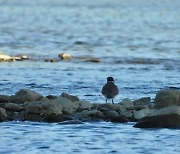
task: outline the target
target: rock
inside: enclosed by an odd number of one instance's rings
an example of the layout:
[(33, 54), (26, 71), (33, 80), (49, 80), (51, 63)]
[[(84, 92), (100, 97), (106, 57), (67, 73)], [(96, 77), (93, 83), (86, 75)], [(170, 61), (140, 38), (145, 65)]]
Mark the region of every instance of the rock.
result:
[(2, 108), (0, 108), (0, 122), (1, 122), (5, 121), (7, 117), (6, 110)]
[(134, 101), (133, 102), (134, 106), (145, 105), (151, 105), (151, 98), (149, 97), (144, 97), (139, 99), (138, 99)]
[(130, 120), (130, 121), (134, 120), (133, 115), (133, 110), (126, 110), (125, 112), (121, 112), (120, 115)]
[(111, 117), (110, 120), (111, 122), (115, 122), (118, 123), (116, 122), (121, 123), (128, 122), (130, 121), (126, 118), (122, 116), (114, 116), (116, 117)]
[(78, 101), (79, 101), (79, 98), (76, 96), (70, 95), (66, 93), (62, 93), (61, 96), (61, 97), (66, 98), (73, 102)]
[(81, 116), (82, 114), (84, 119), (85, 118), (89, 117), (94, 119), (98, 119), (104, 117), (104, 114), (101, 112), (97, 110), (93, 110), (89, 111), (87, 110), (85, 110), (81, 112)]
[(8, 55), (4, 55), (1, 51), (0, 53), (0, 61), (11, 61), (12, 59), (12, 57)]
[(36, 101), (34, 102), (29, 102), (24, 104), (25, 112), (25, 114), (32, 115), (45, 115), (45, 116), (54, 114), (57, 115), (61, 115), (62, 113), (62, 109), (61, 105), (48, 101), (46, 102), (42, 101), (44, 102), (40, 101)]
[(126, 108), (130, 108), (134, 106), (133, 100), (132, 102), (130, 99), (126, 98), (122, 100), (119, 104), (120, 104)]
[(47, 115), (46, 116), (44, 119), (45, 122), (60, 122), (64, 121), (62, 114), (53, 114), (55, 113)]
[(15, 94), (16, 95), (10, 97), (10, 101), (14, 103), (22, 103), (26, 102), (37, 101), (43, 97), (43, 96), (29, 89), (23, 89), (19, 91)]
[(88, 60), (85, 61), (87, 62), (89, 62), (98, 63), (102, 61), (98, 58), (92, 58)]
[(74, 102), (74, 103), (79, 105), (78, 110), (78, 111), (89, 110), (91, 109), (93, 105), (88, 101), (82, 100), (78, 101)]
[(75, 112), (76, 112), (77, 108), (78, 110), (79, 104), (77, 104), (73, 102), (72, 103), (69, 99), (61, 97), (60, 95), (59, 97), (58, 97), (55, 99), (50, 100), (50, 101), (60, 105), (62, 106), (63, 113), (66, 113), (71, 114)]
[(19, 112), (23, 111), (23, 107), (20, 105), (13, 103), (6, 103), (4, 107), (7, 111), (18, 112)]
[(115, 111), (111, 110), (106, 110), (108, 111), (104, 111), (103, 114), (109, 118), (114, 117), (118, 117), (119, 115), (119, 113)]
[(4, 103), (9, 101), (10, 96), (6, 95), (0, 95), (0, 103)]
[(151, 108), (145, 108), (147, 109), (138, 110), (140, 111), (133, 110), (133, 116), (135, 120), (139, 120), (145, 117), (153, 111), (154, 110), (149, 109)]
[(60, 55), (59, 53), (59, 57), (62, 59), (71, 59), (73, 57), (69, 54), (65, 53), (61, 53)]
[(160, 90), (156, 95), (154, 103), (154, 108), (161, 108), (166, 107), (172, 105), (180, 105), (180, 91), (176, 89), (162, 89), (164, 90)]
[(180, 106), (172, 105), (174, 106), (169, 106), (165, 108), (159, 109), (161, 110), (156, 110), (150, 114), (146, 117), (141, 120), (136, 124), (135, 123), (134, 127), (143, 128), (180, 128)]
[(54, 95), (49, 95), (45, 97), (49, 99), (49, 100), (54, 99), (56, 99), (58, 97)]

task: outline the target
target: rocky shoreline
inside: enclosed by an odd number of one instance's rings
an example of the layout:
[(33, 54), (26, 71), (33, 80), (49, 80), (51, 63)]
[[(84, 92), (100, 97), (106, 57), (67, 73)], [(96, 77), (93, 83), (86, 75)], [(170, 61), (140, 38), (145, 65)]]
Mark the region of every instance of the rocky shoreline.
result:
[(70, 95), (66, 93), (63, 93), (59, 96), (55, 96), (51, 95), (47, 96), (43, 96), (36, 92), (29, 89), (22, 89), (14, 95), (9, 96), (7, 95), (0, 95), (0, 122), (9, 121), (26, 121), (49, 122), (58, 122), (67, 124), (82, 123), (88, 121), (106, 121), (122, 123), (127, 122), (137, 122), (133, 127), (144, 128), (180, 128), (180, 91), (176, 89), (165, 89), (161, 90), (157, 93), (153, 103), (150, 97), (146, 97), (138, 99), (133, 101), (129, 99), (123, 99), (120, 103), (114, 104), (107, 103), (103, 104), (92, 103), (84, 100), (80, 100), (77, 96)]

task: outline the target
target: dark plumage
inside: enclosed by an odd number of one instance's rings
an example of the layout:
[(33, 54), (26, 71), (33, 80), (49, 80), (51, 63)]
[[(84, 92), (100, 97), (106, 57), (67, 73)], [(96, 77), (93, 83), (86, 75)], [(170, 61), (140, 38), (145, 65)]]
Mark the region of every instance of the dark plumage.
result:
[(106, 98), (106, 102), (107, 104), (107, 99), (112, 99), (112, 103), (114, 104), (113, 98), (117, 95), (118, 95), (119, 91), (117, 86), (115, 85), (113, 77), (108, 77), (107, 79), (107, 83), (103, 86), (102, 91), (101, 91), (105, 98)]

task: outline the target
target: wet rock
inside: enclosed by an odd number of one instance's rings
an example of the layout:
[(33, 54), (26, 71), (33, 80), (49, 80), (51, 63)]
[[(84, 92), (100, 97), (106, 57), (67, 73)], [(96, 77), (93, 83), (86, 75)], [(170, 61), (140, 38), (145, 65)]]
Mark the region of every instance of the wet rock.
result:
[(24, 111), (23, 110), (23, 109), (22, 105), (17, 104), (13, 103), (6, 103), (4, 107), (7, 111), (18, 112)]
[(2, 108), (0, 108), (0, 122), (2, 122), (6, 120), (7, 118), (6, 110)]
[(10, 101), (14, 103), (22, 103), (27, 102), (36, 101), (42, 98), (43, 96), (29, 89), (23, 89), (19, 91), (14, 95), (10, 97)]
[(141, 119), (145, 117), (151, 113), (152, 111), (153, 113), (153, 110), (149, 108), (145, 108), (147, 109), (137, 110), (139, 111), (133, 110), (133, 116), (136, 121)]
[(73, 57), (69, 54), (65, 53), (60, 53), (59, 56), (61, 59), (71, 59)]
[(85, 61), (87, 62), (98, 63), (102, 61), (98, 58), (92, 58)]
[(52, 102), (58, 104), (62, 106), (63, 113), (67, 113), (70, 114), (76, 112), (77, 108), (78, 110), (79, 104), (72, 102), (68, 99), (66, 98), (64, 98), (60, 96), (55, 99), (49, 100)]
[(66, 93), (62, 93), (61, 96), (61, 97), (66, 98), (73, 102), (78, 101), (79, 101), (79, 98), (76, 96), (70, 95)]
[(160, 90), (156, 95), (154, 103), (154, 108), (161, 108), (166, 107), (172, 105), (180, 105), (180, 91), (176, 89), (162, 89), (164, 90)]
[(48, 101), (46, 102), (37, 101), (33, 102), (28, 102), (24, 104), (25, 112), (26, 115), (38, 115), (48, 117), (46, 116), (54, 114), (57, 115), (61, 115), (62, 113), (62, 109), (61, 105)]
[(169, 106), (165, 108), (159, 109), (161, 110), (156, 110), (150, 114), (146, 117), (141, 120), (136, 124), (135, 123), (134, 127), (143, 128), (180, 128), (180, 106), (172, 105), (174, 106)]
[(4, 103), (9, 101), (10, 96), (6, 95), (0, 95), (0, 103)]
[(89, 110), (85, 110), (81, 112), (81, 116), (85, 119), (85, 118), (89, 118), (89, 117), (93, 119), (98, 119), (101, 118), (99, 119), (104, 118), (104, 114), (101, 112), (97, 110), (93, 110), (87, 111)]
[(111, 117), (110, 120), (112, 122), (120, 123), (129, 122), (129, 120), (128, 119), (124, 117), (119, 115), (120, 116)]
[(64, 121), (62, 114), (57, 114), (53, 113), (53, 114), (46, 115), (46, 117), (44, 119), (45, 122), (52, 122), (50, 123), (55, 122), (60, 122)]
[(115, 117), (119, 116), (119, 113), (115, 111), (111, 110), (110, 110), (105, 111), (104, 109), (103, 113), (104, 115), (111, 118), (111, 117)]

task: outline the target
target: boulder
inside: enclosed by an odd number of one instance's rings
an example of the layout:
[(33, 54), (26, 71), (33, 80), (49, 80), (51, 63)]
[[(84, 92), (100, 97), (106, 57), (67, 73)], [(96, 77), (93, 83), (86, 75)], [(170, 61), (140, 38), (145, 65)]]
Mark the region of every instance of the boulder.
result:
[(139, 120), (145, 117), (152, 112), (153, 112), (153, 110), (149, 108), (145, 108), (147, 109), (137, 110), (139, 111), (133, 110), (133, 116), (135, 120)]
[(134, 105), (133, 101), (129, 100), (131, 99), (126, 98), (122, 100), (119, 104), (120, 104), (126, 108), (132, 108)]
[(61, 96), (61, 97), (66, 98), (73, 102), (78, 101), (79, 101), (79, 98), (76, 96), (70, 95), (66, 93), (62, 93)]
[(79, 106), (78, 109), (78, 111), (89, 110), (91, 109), (93, 105), (91, 105), (93, 104), (88, 101), (82, 100), (79, 101), (73, 102)]
[(7, 117), (6, 110), (2, 108), (0, 108), (0, 122), (1, 122), (5, 121)]
[(103, 114), (109, 118), (114, 117), (120, 116), (119, 115), (119, 113), (115, 111), (111, 110), (106, 110), (108, 111), (104, 111)]
[(119, 115), (120, 116), (111, 117), (110, 120), (112, 122), (120, 123), (129, 122), (129, 120), (128, 119), (124, 117)]
[(13, 103), (6, 103), (4, 106), (4, 108), (8, 111), (17, 112), (21, 112), (23, 109), (22, 105), (17, 104)]
[(44, 102), (45, 101), (36, 101), (34, 102), (29, 102), (24, 104), (25, 112), (25, 114), (32, 115), (42, 115), (46, 116), (54, 114), (55, 115), (61, 115), (62, 113), (62, 109), (61, 105), (48, 101)]
[(43, 96), (29, 89), (23, 89), (19, 91), (14, 95), (10, 97), (10, 101), (14, 103), (22, 103), (26, 102), (37, 101), (43, 97)]
[(166, 107), (172, 105), (180, 105), (180, 91), (176, 89), (162, 89), (164, 90), (160, 90), (156, 95), (154, 103), (154, 108), (161, 108)]
[(66, 98), (64, 98), (60, 96), (55, 99), (50, 100), (50, 102), (58, 104), (62, 106), (63, 113), (66, 113), (71, 114), (75, 112), (76, 112), (77, 108), (78, 110), (79, 104), (72, 102), (68, 99)]
[(148, 105), (151, 106), (151, 98), (149, 97), (143, 97), (139, 99), (133, 101), (134, 106), (144, 105)]
[(0, 95), (0, 103), (4, 103), (9, 101), (10, 96), (6, 95)]
[(81, 112), (81, 118), (84, 119), (88, 119), (89, 118), (99, 120), (97, 119), (102, 119), (104, 116), (105, 115), (101, 112), (97, 110), (93, 110), (87, 111), (89, 110), (85, 110)]
[(165, 108), (159, 109), (161, 110), (156, 110), (148, 115), (148, 116), (139, 121), (138, 123), (134, 125), (134, 127), (143, 128), (180, 128), (180, 106), (172, 105), (174, 106), (169, 106)]

